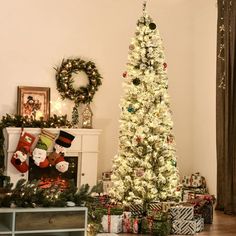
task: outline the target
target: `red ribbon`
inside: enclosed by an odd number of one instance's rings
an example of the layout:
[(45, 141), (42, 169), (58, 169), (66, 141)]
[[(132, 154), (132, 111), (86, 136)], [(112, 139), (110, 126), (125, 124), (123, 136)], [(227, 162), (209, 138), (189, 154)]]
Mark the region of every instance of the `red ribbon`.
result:
[(148, 227), (150, 231), (151, 232), (152, 232), (153, 226), (153, 218), (151, 217), (147, 217)]
[(128, 234), (129, 233), (131, 232), (130, 228), (131, 230), (130, 219), (128, 218), (127, 217), (124, 221), (125, 230)]
[(111, 218), (110, 211), (110, 207), (108, 207), (108, 233), (110, 233), (111, 229)]
[(133, 233), (136, 233), (137, 235), (138, 231), (138, 220), (136, 217), (133, 222)]

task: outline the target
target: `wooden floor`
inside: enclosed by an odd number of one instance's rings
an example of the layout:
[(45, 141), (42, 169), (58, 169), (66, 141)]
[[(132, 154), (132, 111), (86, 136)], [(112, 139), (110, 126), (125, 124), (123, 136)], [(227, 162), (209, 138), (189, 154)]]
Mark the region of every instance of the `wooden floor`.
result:
[(227, 215), (219, 211), (215, 211), (214, 213), (213, 224), (211, 225), (206, 225), (204, 231), (198, 234), (200, 236), (236, 236), (236, 216)]
[[(236, 236), (236, 216), (226, 215), (224, 213), (217, 211), (214, 212), (213, 224), (209, 225), (205, 225), (205, 228), (203, 232), (196, 234), (198, 236)], [(132, 236), (130, 235), (134, 236), (134, 234), (119, 234), (119, 236)]]

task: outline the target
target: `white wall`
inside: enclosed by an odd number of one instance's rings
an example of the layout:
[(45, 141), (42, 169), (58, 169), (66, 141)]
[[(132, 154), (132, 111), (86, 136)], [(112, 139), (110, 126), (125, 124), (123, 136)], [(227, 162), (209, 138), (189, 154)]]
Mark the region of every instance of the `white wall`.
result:
[[(128, 47), (135, 30), (136, 22), (142, 11), (142, 1), (132, 0), (43, 0), (10, 0), (6, 1), (0, 0), (0, 37), (1, 41), (0, 48), (1, 82), (0, 93), (0, 115), (16, 112), (17, 85), (51, 87), (51, 101), (56, 100), (59, 95), (56, 89), (54, 67), (59, 65), (63, 58), (78, 57), (94, 61), (103, 77), (103, 84), (95, 95), (94, 100), (91, 106), (94, 113), (94, 128), (99, 128), (103, 130), (100, 144), (99, 173), (109, 170), (112, 164), (112, 159), (116, 152), (118, 141), (118, 122), (120, 111), (118, 106), (121, 94), (122, 73), (125, 69), (127, 59)], [(169, 85), (178, 153), (178, 164), (182, 175), (198, 170), (206, 175), (212, 185), (211, 189), (215, 190), (215, 164), (214, 103), (215, 39), (214, 31), (216, 26), (215, 0), (150, 0), (147, 7), (150, 14), (156, 22), (164, 41), (168, 63)], [(67, 100), (63, 112), (71, 116), (72, 103)], [(212, 163), (212, 173), (206, 171), (201, 162)], [(207, 55), (202, 57), (202, 52)]]
[(193, 171), (200, 171), (201, 174), (206, 177), (210, 192), (216, 194), (216, 119), (215, 121), (216, 113), (216, 107), (215, 103), (216, 95), (216, 46), (217, 24), (217, 9), (215, 0), (208, 1), (200, 0), (195, 5), (194, 22), (193, 26), (194, 32), (193, 34), (194, 38), (193, 46), (194, 54), (193, 60), (194, 66), (193, 70), (194, 92), (193, 90), (194, 100), (193, 105), (194, 107), (193, 120)]

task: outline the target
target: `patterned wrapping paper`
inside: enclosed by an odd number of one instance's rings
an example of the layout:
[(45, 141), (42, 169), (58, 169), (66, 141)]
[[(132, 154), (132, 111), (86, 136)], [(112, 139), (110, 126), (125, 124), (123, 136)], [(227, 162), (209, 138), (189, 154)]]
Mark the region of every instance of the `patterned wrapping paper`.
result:
[[(118, 236), (118, 234), (114, 233), (100, 233), (96, 234), (96, 236)], [(87, 232), (87, 236), (91, 236), (88, 234)], [(48, 236), (49, 236), (49, 235), (48, 234)], [(92, 236), (93, 236), (93, 235), (92, 234)]]
[(196, 217), (195, 215), (196, 228), (196, 232), (200, 232), (204, 230), (204, 218), (200, 217), (202, 216)]
[(189, 203), (190, 203), (194, 206), (194, 210), (195, 214), (201, 214), (204, 219), (204, 223), (207, 224), (212, 224), (213, 220), (213, 205), (215, 202), (215, 197), (214, 195), (206, 194), (195, 194), (194, 198), (190, 199), (189, 198)]
[(161, 211), (163, 206), (163, 203), (161, 202), (152, 202), (148, 204), (148, 209), (152, 211)]
[(144, 234), (149, 234), (159, 236), (166, 236), (170, 234), (171, 228), (171, 222), (168, 220), (163, 221), (153, 220), (154, 219), (147, 217), (143, 217), (141, 223), (141, 233)]
[(102, 223), (101, 223), (103, 228), (103, 232), (114, 233), (118, 233), (122, 232), (122, 224), (123, 216), (121, 215), (103, 215), (102, 219)]
[(143, 205), (141, 204), (131, 204), (129, 207), (129, 211), (131, 212), (132, 216), (139, 216), (143, 214)]
[(189, 202), (187, 201), (195, 195), (195, 194), (193, 190), (184, 190), (183, 188), (182, 193), (182, 201), (185, 202)]
[[(172, 207), (170, 206), (174, 206), (178, 203), (174, 202), (152, 202), (148, 204), (148, 211), (162, 211), (167, 212)], [(141, 204), (131, 204), (129, 207), (129, 211), (131, 212), (133, 216), (137, 216), (142, 215), (143, 211), (143, 205)]]
[(196, 221), (194, 220), (174, 220), (172, 223), (172, 234), (185, 235), (192, 235), (196, 233)]
[(167, 202), (162, 202), (162, 211), (165, 212), (169, 212), (171, 207), (177, 206), (179, 203), (171, 201)]
[(213, 205), (211, 204), (207, 204), (205, 205), (201, 208), (201, 209), (200, 213), (204, 219), (204, 223), (207, 224), (212, 224), (213, 220)]
[(205, 188), (206, 186), (206, 182), (205, 177), (201, 176), (200, 173), (196, 173), (194, 174), (193, 174), (189, 176), (184, 176), (183, 180), (182, 181), (183, 187), (188, 187), (201, 188)]
[(175, 206), (170, 208), (170, 215), (173, 221), (174, 220), (192, 220), (194, 217), (194, 207), (192, 206), (187, 206), (181, 205), (179, 206)]
[(111, 181), (103, 181), (105, 180), (102, 181), (103, 187), (103, 192), (105, 193), (109, 193), (109, 191), (113, 185), (113, 182)]
[(207, 188), (201, 188), (186, 187), (182, 188), (182, 201), (184, 202), (188, 202), (189, 199), (191, 199), (195, 198), (196, 195), (204, 194), (208, 194), (208, 192)]
[(140, 229), (140, 219), (137, 217), (132, 217), (131, 212), (123, 212), (123, 233), (133, 233), (135, 234), (139, 233)]
[(186, 235), (190, 234), (191, 235), (200, 232), (204, 230), (204, 220), (202, 217), (198, 216), (199, 217), (196, 217), (192, 220), (174, 220), (172, 223), (172, 233), (174, 234), (178, 234), (182, 235), (182, 234)]

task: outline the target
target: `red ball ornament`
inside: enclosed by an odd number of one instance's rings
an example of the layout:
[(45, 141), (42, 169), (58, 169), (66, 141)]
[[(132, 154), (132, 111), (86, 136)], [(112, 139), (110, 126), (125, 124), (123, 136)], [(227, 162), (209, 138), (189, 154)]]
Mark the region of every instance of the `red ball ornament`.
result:
[(127, 77), (127, 71), (125, 71), (122, 76), (125, 78)]
[(171, 135), (167, 137), (167, 141), (169, 144), (173, 143), (174, 139), (175, 138)]
[(164, 70), (167, 68), (167, 63), (165, 61), (163, 64)]
[(136, 136), (136, 140), (139, 144), (142, 140), (140, 136), (139, 135), (137, 138)]
[(142, 177), (144, 174), (144, 168), (140, 167), (141, 168), (135, 168), (135, 171), (136, 177)]

